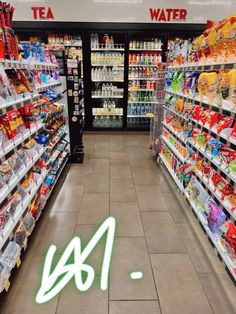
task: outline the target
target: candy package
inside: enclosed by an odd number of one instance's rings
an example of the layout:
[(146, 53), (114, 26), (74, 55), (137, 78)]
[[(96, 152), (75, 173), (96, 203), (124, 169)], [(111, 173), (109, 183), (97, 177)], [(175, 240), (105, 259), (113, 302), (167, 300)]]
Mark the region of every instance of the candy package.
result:
[(17, 192), (19, 191), (15, 192), (11, 198), (10, 197), (9, 203), (10, 207), (9, 208), (9, 212), (11, 216), (14, 216), (15, 212), (21, 207), (22, 203), (22, 201), (23, 201), (21, 196), (20, 193)]
[(5, 161), (0, 164), (0, 173), (1, 177), (4, 181), (5, 183), (9, 183), (11, 180), (15, 175), (8, 162), (9, 161)]
[(8, 159), (9, 164), (16, 174), (19, 174), (25, 167), (25, 166), (22, 160), (17, 153), (15, 153), (11, 155)]
[(27, 176), (23, 182), (22, 182), (21, 186), (23, 190), (29, 194), (30, 194), (35, 186), (34, 174), (32, 170), (31, 172), (27, 174)]
[(28, 90), (26, 86), (24, 84), (24, 79), (19, 71), (20, 70), (12, 69), (6, 69), (5, 71), (7, 75), (9, 81), (13, 86), (17, 94), (19, 94), (23, 93), (28, 92)]
[(236, 226), (232, 223), (234, 222), (230, 221), (228, 223), (228, 227), (227, 231), (225, 235), (225, 239), (226, 241), (229, 245), (233, 251), (234, 258), (236, 258)]
[(31, 210), (28, 212), (27, 212), (23, 219), (24, 224), (27, 231), (28, 233), (31, 230), (35, 222), (35, 220), (33, 216), (32, 215)]
[(209, 207), (209, 212), (207, 217), (208, 225), (209, 229), (213, 232), (211, 233), (217, 234), (219, 233), (219, 229), (222, 224), (223, 224), (226, 218), (226, 216), (219, 206), (214, 202), (216, 201), (211, 200), (208, 205)]
[(17, 229), (14, 235), (14, 242), (15, 242), (20, 246), (22, 246), (23, 245), (25, 240), (26, 240), (27, 235), (27, 231), (25, 227), (24, 223), (21, 223)]
[(5, 226), (9, 220), (10, 218), (10, 204), (9, 202), (6, 204), (1, 208), (0, 209), (0, 235), (1, 235), (3, 231)]

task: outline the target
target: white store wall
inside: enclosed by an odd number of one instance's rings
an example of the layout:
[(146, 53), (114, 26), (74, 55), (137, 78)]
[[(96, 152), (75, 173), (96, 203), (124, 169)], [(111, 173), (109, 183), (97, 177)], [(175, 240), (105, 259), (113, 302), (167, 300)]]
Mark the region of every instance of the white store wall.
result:
[[(39, 19), (37, 15), (37, 20), (45, 21), (45, 18), (49, 5), (55, 18), (48, 21), (93, 22), (120, 22), (153, 23), (163, 22), (166, 23), (179, 23), (206, 23), (207, 19), (218, 21), (230, 14), (236, 13), (236, 0), (40, 0), (36, 1), (28, 0), (10, 0), (11, 4), (16, 8), (14, 15), (14, 21), (33, 21), (35, 20), (32, 7), (45, 7), (43, 18)], [(171, 20), (169, 21), (156, 21), (152, 21), (150, 13), (150, 8), (159, 10), (158, 18), (160, 17), (161, 9), (171, 9)], [(173, 20), (173, 9), (182, 9), (187, 11), (186, 19), (185, 21)], [(164, 10), (165, 17), (167, 20), (167, 12)], [(178, 10), (176, 10), (176, 17), (178, 17)]]

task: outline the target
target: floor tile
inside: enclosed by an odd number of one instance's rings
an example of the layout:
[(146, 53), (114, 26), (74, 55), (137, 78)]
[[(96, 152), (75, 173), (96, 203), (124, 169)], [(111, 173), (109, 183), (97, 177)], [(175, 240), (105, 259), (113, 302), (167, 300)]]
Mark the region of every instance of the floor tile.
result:
[[(90, 254), (87, 259), (86, 262), (94, 268), (96, 272), (96, 276), (101, 274), (103, 259), (105, 247), (105, 242), (102, 238)], [(99, 223), (98, 225), (77, 225), (75, 231), (74, 236), (79, 236), (81, 240), (82, 245), (83, 249), (89, 242), (99, 227)]]
[(156, 284), (160, 302), (161, 309), (163, 314), (170, 314), (177, 313), (186, 314), (199, 313), (214, 314), (201, 285), (200, 281), (195, 272), (192, 264), (187, 254), (153, 254), (151, 258)]
[(197, 273), (210, 273), (225, 274), (225, 271), (223, 265), (215, 254), (210, 244), (207, 240), (198, 223), (194, 220), (192, 224), (177, 224), (178, 229), (182, 240), (191, 259), (195, 269)]
[(81, 164), (80, 164), (76, 167), (73, 165), (70, 166), (68, 173), (65, 180), (64, 185), (66, 185), (68, 184), (72, 186), (77, 185), (81, 186), (82, 185), (83, 185), (86, 179), (87, 175), (89, 171), (89, 167), (87, 166), (86, 165), (83, 169), (81, 166)]
[(136, 193), (139, 205), (141, 211), (167, 211), (169, 210), (167, 205), (158, 186), (152, 185), (136, 185)]
[(130, 157), (129, 160), (129, 162), (131, 169), (134, 168), (138, 168), (139, 170), (146, 169), (154, 169), (154, 161), (149, 158), (143, 158), (137, 157), (139, 158)]
[(90, 169), (90, 173), (94, 173), (109, 172), (109, 159), (99, 159), (95, 158), (97, 159), (91, 159), (89, 162)]
[(77, 224), (97, 224), (103, 222), (103, 220), (107, 218), (109, 214), (109, 194), (107, 193), (84, 193), (83, 197), (82, 198), (81, 206), (78, 215)]
[[(187, 217), (185, 213), (186, 210), (190, 211), (189, 205), (188, 205), (186, 201), (184, 206), (182, 202), (181, 204), (179, 200), (173, 193), (162, 193), (163, 198), (165, 199), (168, 206), (170, 212), (173, 218), (176, 223), (181, 223), (186, 222), (188, 221)], [(181, 195), (179, 196), (183, 198), (183, 196)]]
[(132, 178), (125, 179), (121, 178), (123, 179), (115, 178), (110, 178), (110, 187), (114, 189), (117, 188), (123, 188), (123, 187), (128, 189), (132, 189), (134, 188), (134, 184)]
[(56, 314), (63, 314), (67, 313), (72, 314), (79, 314), (77, 313), (86, 314), (108, 314), (108, 292), (106, 291), (104, 292), (100, 290), (99, 285), (100, 277), (97, 277), (95, 282), (92, 287), (88, 291), (84, 292), (79, 292), (74, 284), (69, 285), (61, 292)]
[(110, 177), (113, 178), (127, 179), (131, 178), (131, 174), (130, 167), (127, 165), (111, 165), (110, 168)]
[(90, 153), (91, 160), (92, 159), (109, 159), (110, 157), (110, 150), (108, 149), (104, 149), (98, 148), (100, 149), (95, 148), (97, 149), (94, 148)]
[(58, 255), (62, 251), (64, 251), (64, 249), (68, 243), (73, 237), (74, 232), (76, 224), (77, 213), (70, 212), (66, 213), (62, 212), (61, 213), (57, 212), (51, 212), (45, 217), (43, 222), (39, 229), (38, 233), (35, 238), (34, 243), (31, 249), (33, 255), (38, 255), (36, 256), (45, 255), (50, 245), (55, 244), (58, 249)]
[(141, 216), (143, 223), (146, 238), (148, 246), (149, 253), (181, 253), (186, 252), (185, 247), (178, 232), (178, 230), (169, 212), (142, 212)]
[(199, 275), (200, 280), (207, 296), (209, 301), (210, 302), (215, 314), (236, 314), (236, 288), (227, 274), (221, 275), (205, 274), (203, 275)]
[(56, 198), (54, 203), (50, 210), (52, 211), (59, 212), (78, 212), (81, 203), (81, 199), (84, 191), (84, 186), (74, 185), (72, 185), (68, 183), (67, 183), (62, 186), (62, 187)]
[(111, 142), (110, 148), (111, 152), (122, 152), (120, 153), (126, 152), (126, 147), (123, 141), (118, 141), (118, 140), (114, 142)]
[(127, 153), (123, 151), (124, 152), (115, 152), (111, 151), (110, 156), (110, 164), (125, 164), (129, 165), (129, 161), (128, 158)]
[(110, 301), (110, 307), (109, 314), (157, 314), (161, 314), (160, 308), (158, 302), (156, 301)]
[(135, 202), (111, 202), (110, 205), (110, 215), (116, 218), (117, 222), (117, 227), (116, 236), (129, 237), (144, 237), (144, 234), (138, 206), (139, 205)]
[(40, 287), (41, 275), (42, 273), (43, 261), (42, 257), (35, 257), (31, 256), (29, 260), (26, 261), (26, 266), (24, 269), (20, 282), (14, 282), (15, 288), (10, 300), (7, 305), (3, 312), (5, 314), (33, 313), (38, 314), (55, 314), (58, 300), (58, 295), (51, 301), (44, 304), (37, 304), (35, 300), (36, 295)]
[(86, 193), (109, 193), (109, 173), (107, 172), (103, 172), (105, 173), (90, 173), (88, 174), (87, 179), (85, 183), (85, 187), (84, 189)]
[(146, 169), (132, 168), (132, 175), (134, 182), (135, 185), (157, 185), (158, 183), (158, 177), (154, 170), (150, 169)]
[(110, 201), (131, 201), (135, 201), (137, 200), (136, 193), (134, 188), (127, 188), (124, 183), (124, 185), (119, 187), (115, 187), (111, 186), (110, 191)]
[[(114, 249), (114, 254), (112, 259), (111, 270), (110, 293), (110, 300), (136, 300), (140, 299), (145, 300), (152, 300), (157, 298), (151, 267), (145, 241), (143, 238), (116, 238)], [(129, 274), (135, 271), (143, 271), (143, 278), (135, 281), (130, 278)]]

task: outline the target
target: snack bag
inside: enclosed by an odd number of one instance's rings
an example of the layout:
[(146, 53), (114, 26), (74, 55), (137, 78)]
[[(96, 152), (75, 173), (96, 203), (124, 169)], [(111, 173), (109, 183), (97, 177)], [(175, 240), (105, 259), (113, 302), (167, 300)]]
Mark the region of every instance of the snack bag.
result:
[(5, 161), (0, 164), (0, 174), (2, 179), (3, 179), (5, 183), (9, 183), (12, 178), (13, 178), (14, 174), (14, 173), (11, 168), (8, 162), (9, 161)]
[(234, 62), (236, 59), (236, 15), (232, 15), (234, 16), (230, 16), (228, 22), (229, 23), (228, 32), (226, 30), (226, 35), (225, 39), (227, 47), (227, 61), (230, 62)]
[(10, 69), (6, 69), (5, 71), (9, 80), (10, 84), (12, 84), (17, 94), (20, 94), (28, 91), (25, 85), (24, 86), (24, 82), (20, 72), (18, 71), (20, 70)]
[(14, 235), (14, 243), (15, 241), (18, 245), (22, 246), (23, 245), (25, 240), (26, 240), (27, 235), (27, 231), (25, 227), (23, 222), (22, 222), (17, 229)]
[(219, 107), (222, 107), (224, 100), (227, 100), (229, 96), (229, 87), (230, 79), (229, 75), (227, 71), (220, 71), (219, 78), (219, 90), (218, 88), (219, 93), (219, 97), (216, 97), (216, 102)]
[(228, 229), (225, 235), (225, 239), (229, 244), (232, 249), (233, 249), (235, 255), (236, 253), (236, 227), (231, 220), (230, 222), (229, 220), (228, 225)]
[(180, 98), (176, 100), (176, 105), (175, 106), (176, 112), (182, 112), (182, 111), (184, 107), (184, 100)]
[(221, 116), (219, 120), (219, 123), (217, 125), (217, 134), (220, 134), (224, 129), (229, 128), (230, 128), (230, 127), (232, 124), (234, 120), (233, 118), (224, 116), (223, 117)]
[(229, 95), (227, 100), (230, 102), (231, 106), (231, 107), (234, 111), (236, 108), (236, 69), (233, 69), (228, 72), (229, 82)]
[(202, 35), (198, 37), (193, 41), (193, 48), (195, 52), (195, 62), (199, 62), (199, 63), (201, 62), (203, 58), (202, 44), (203, 38), (204, 40), (204, 35)]
[(19, 174), (24, 167), (25, 167), (21, 159), (17, 153), (13, 154), (8, 158), (8, 160), (9, 164), (14, 171), (15, 173)]
[(33, 92), (35, 88), (33, 78), (31, 74), (28, 70), (18, 70), (20, 75), (21, 75), (21, 80), (29, 92)]
[(200, 97), (201, 100), (203, 100), (203, 96), (207, 96), (208, 92), (208, 84), (209, 86), (208, 79), (208, 73), (204, 72), (202, 72), (199, 76), (198, 80), (197, 87)]
[(216, 32), (216, 43), (215, 43), (213, 59), (215, 63), (219, 62), (223, 62), (224, 60), (224, 48), (225, 50), (224, 41), (224, 31), (223, 29), (226, 23), (227, 23), (227, 19), (224, 19), (224, 20), (220, 22), (215, 26)]
[(211, 233), (217, 234), (219, 233), (219, 229), (222, 224), (223, 224), (226, 218), (226, 216), (219, 206), (214, 202), (216, 201), (211, 200), (208, 205), (209, 207), (209, 212), (207, 217), (208, 225), (209, 229), (213, 232)]

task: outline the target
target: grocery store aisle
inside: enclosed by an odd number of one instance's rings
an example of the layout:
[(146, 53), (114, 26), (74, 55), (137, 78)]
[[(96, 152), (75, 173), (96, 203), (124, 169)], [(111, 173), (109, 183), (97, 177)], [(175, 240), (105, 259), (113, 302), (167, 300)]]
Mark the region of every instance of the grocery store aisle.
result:
[[(39, 314), (43, 313), (52, 314), (76, 313), (87, 314), (182, 314), (217, 313), (232, 314), (236, 312), (235, 288), (205, 237), (188, 206), (164, 170), (160, 169), (148, 149), (148, 136), (140, 134), (89, 134), (85, 136), (86, 156), (84, 165), (72, 165), (51, 200), (22, 265), (14, 279), (14, 283), (6, 297), (0, 300), (1, 313), (14, 314)], [(99, 224), (109, 215), (117, 217), (117, 231), (112, 262), (110, 287), (108, 292), (101, 292), (98, 286), (102, 259), (103, 243), (99, 244), (95, 252), (90, 256), (89, 261), (97, 271), (96, 282), (88, 293), (79, 293), (72, 283), (50, 302), (44, 305), (37, 305), (34, 300), (36, 292), (39, 287), (44, 254), (49, 245), (55, 243), (59, 249), (57, 258), (72, 236), (79, 235), (83, 241), (88, 241)], [(129, 273), (138, 270), (143, 271), (144, 278), (133, 282), (129, 277)]]

